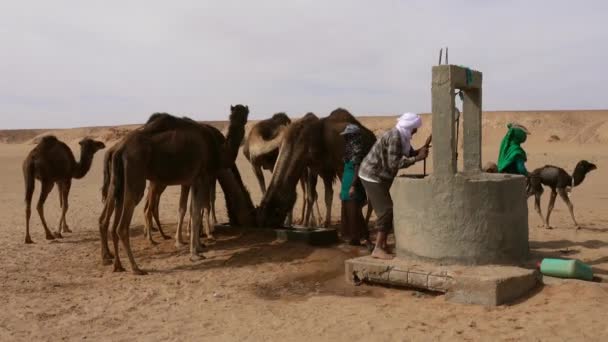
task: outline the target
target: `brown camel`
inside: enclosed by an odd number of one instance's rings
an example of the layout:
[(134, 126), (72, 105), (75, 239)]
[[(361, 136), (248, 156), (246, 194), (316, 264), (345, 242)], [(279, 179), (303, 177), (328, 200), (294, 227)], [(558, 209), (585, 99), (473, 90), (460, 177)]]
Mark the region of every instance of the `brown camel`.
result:
[[(193, 223), (193, 231), (190, 244), (191, 259), (196, 260), (201, 258), (202, 246), (198, 237), (201, 224), (201, 211), (205, 194), (208, 189), (209, 180), (216, 176), (225, 193), (229, 215), (234, 224), (250, 225), (254, 223), (254, 209), (249, 195), (246, 191), (236, 168), (223, 168), (221, 142), (205, 127), (189, 119), (181, 119), (162, 113), (160, 118), (151, 121), (140, 129), (129, 134), (112, 156), (110, 182), (107, 194), (106, 205), (100, 221), (100, 231), (102, 239), (102, 256), (105, 263), (112, 258), (107, 245), (107, 229), (112, 212), (115, 208), (112, 235), (115, 253), (114, 258), (114, 271), (124, 271), (118, 253), (118, 241), (120, 240), (127, 252), (134, 274), (145, 274), (136, 264), (129, 244), (129, 227), (135, 205), (143, 198), (146, 180), (166, 185), (186, 185), (192, 188), (192, 201), (191, 212)], [(245, 106), (233, 106), (233, 111), (247, 110)]]
[[(245, 126), (247, 122), (248, 109), (245, 105), (244, 110), (239, 111), (239, 107), (233, 107), (229, 120), (228, 135), (227, 141), (218, 129), (210, 125), (202, 123), (203, 126), (210, 130), (215, 136), (224, 146), (224, 154), (226, 161), (231, 160), (227, 166), (231, 165), (238, 154), (238, 150), (245, 134)], [(153, 245), (155, 243), (150, 232), (154, 229), (152, 222), (153, 218), (163, 239), (169, 239), (170, 237), (164, 233), (159, 218), (159, 207), (160, 197), (166, 188), (166, 185), (153, 182), (149, 182), (148, 191), (144, 208), (145, 225), (144, 228), (144, 235)], [(215, 211), (215, 197), (216, 193), (215, 180), (209, 180), (210, 184), (210, 193), (205, 195), (203, 214), (206, 219), (205, 232), (208, 237), (212, 237), (213, 226), (217, 223)], [(178, 228), (176, 232), (176, 248), (184, 245), (181, 234), (183, 221), (185, 215), (188, 195), (190, 190), (189, 186), (182, 186), (180, 197), (180, 206), (178, 214)], [(102, 190), (102, 202), (106, 199), (109, 185), (112, 155), (120, 146), (120, 142), (108, 149), (104, 158), (104, 184)], [(148, 120), (147, 124), (160, 117), (163, 113), (157, 113)], [(105, 212), (100, 219), (100, 223), (104, 220)]]
[[(245, 126), (247, 122), (248, 111), (244, 111), (240, 112), (233, 110), (229, 118), (229, 125), (226, 139), (219, 130), (213, 126), (207, 124), (201, 123), (201, 125), (210, 131), (223, 147), (222, 152), (223, 156), (224, 168), (229, 168), (234, 165), (241, 143), (245, 134)], [(216, 179), (209, 179), (209, 193), (205, 195), (203, 203), (203, 213), (204, 233), (209, 238), (213, 238), (213, 228), (217, 221), (215, 215), (215, 211)], [(182, 186), (180, 196), (180, 202), (178, 216), (178, 223), (176, 233), (176, 247), (180, 247), (183, 244), (182, 239), (182, 230), (184, 217), (186, 212), (187, 200), (190, 191), (190, 187), (186, 186)], [(147, 209), (153, 213), (157, 224), (160, 228), (160, 223), (158, 219), (159, 201), (165, 187), (158, 185), (153, 186), (151, 182), (146, 203), (146, 208), (150, 202), (154, 204)], [(190, 232), (191, 224), (191, 219), (186, 232)], [(148, 211), (147, 218), (151, 215)], [(149, 221), (151, 225), (151, 219)]]
[[(74, 156), (69, 147), (54, 136), (44, 136), (40, 142), (28, 155), (23, 163), (23, 172), (25, 183), (26, 227), (25, 243), (32, 243), (30, 232), (31, 203), (35, 185), (35, 179), (40, 180), (42, 186), (37, 208), (47, 239), (52, 241), (55, 237), (62, 238), (62, 232), (71, 232), (66, 221), (66, 215), (68, 208), (68, 199), (71, 186), (72, 178), (80, 179), (84, 177), (90, 169), (94, 155), (98, 151), (106, 146), (101, 142), (86, 138), (79, 142), (81, 150), (80, 160), (76, 161)], [(55, 183), (58, 187), (60, 203), (62, 211), (57, 231), (54, 236), (49, 229), (45, 220), (43, 206)]]
[(277, 227), (282, 223), (296, 199), (295, 187), (300, 177), (308, 171), (308, 192), (305, 225), (309, 225), (314, 202), (317, 196), (316, 189), (317, 177), (321, 177), (325, 186), (325, 193), (326, 215), (324, 224), (328, 227), (331, 223), (331, 209), (333, 197), (333, 182), (340, 177), (343, 171), (344, 142), (343, 138), (339, 133), (350, 123), (358, 125), (362, 128), (363, 142), (372, 146), (376, 139), (374, 134), (360, 123), (346, 109), (338, 108), (327, 117), (320, 119), (312, 113), (308, 113), (301, 119), (291, 124), (286, 131), (268, 189), (258, 209), (258, 225), (263, 226)]
[[(266, 190), (265, 180), (263, 170), (273, 171), (279, 153), (279, 149), (283, 139), (284, 134), (291, 122), (288, 116), (284, 112), (274, 114), (271, 118), (265, 120), (261, 120), (252, 127), (243, 146), (243, 154), (251, 164), (254, 174), (258, 181), (262, 194), (265, 194)], [(308, 195), (306, 184), (307, 180), (307, 176), (304, 172), (301, 179), (301, 184), (305, 202)], [(306, 206), (303, 204), (300, 223), (304, 223)], [(291, 225), (291, 211), (288, 215), (287, 224)]]

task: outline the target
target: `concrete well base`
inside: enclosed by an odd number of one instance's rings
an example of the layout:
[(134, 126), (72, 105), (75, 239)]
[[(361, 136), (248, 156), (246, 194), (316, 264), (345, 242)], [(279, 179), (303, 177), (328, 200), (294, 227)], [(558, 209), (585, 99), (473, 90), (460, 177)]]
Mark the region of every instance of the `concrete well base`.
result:
[(417, 179), (409, 177), (397, 177), (390, 191), (394, 202), (394, 229), (397, 256), (406, 259), (414, 259), (445, 264), (461, 264), (472, 265), (495, 264), (516, 265), (526, 260), (529, 254), (528, 231), (528, 212), (524, 176), (476, 173), (469, 174), (459, 173), (451, 176), (440, 177), (432, 175), (423, 179)]
[(491, 306), (496, 306), (511, 302), (523, 296), (540, 283), (542, 275), (536, 270), (527, 269), (511, 266), (499, 266), (487, 265), (483, 266), (441, 265), (430, 263), (396, 258), (392, 260), (380, 260), (366, 256), (347, 260), (345, 264), (345, 275), (347, 282), (352, 283), (364, 282), (416, 288), (446, 293), (446, 299), (453, 302)]

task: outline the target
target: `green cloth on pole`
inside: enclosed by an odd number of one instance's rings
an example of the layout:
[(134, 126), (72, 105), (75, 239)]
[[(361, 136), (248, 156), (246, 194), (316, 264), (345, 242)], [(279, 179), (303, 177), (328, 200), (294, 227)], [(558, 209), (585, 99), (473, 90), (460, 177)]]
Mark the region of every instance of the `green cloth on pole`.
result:
[(497, 165), (498, 169), (498, 172), (503, 172), (512, 164), (518, 160), (526, 161), (527, 159), (526, 153), (520, 145), (522, 143), (526, 140), (527, 133), (521, 128), (508, 125), (509, 129), (501, 143)]

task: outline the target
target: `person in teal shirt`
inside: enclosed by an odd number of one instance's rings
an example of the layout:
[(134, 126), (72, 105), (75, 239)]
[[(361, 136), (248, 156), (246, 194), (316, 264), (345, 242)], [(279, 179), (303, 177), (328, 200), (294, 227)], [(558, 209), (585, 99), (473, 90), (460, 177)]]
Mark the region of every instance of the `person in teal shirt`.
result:
[(520, 174), (518, 175), (529, 176), (525, 164), (527, 160), (527, 155), (525, 151), (521, 146), (526, 140), (528, 135), (531, 133), (523, 126), (515, 124), (508, 124), (508, 131), (501, 143), (499, 153), (497, 165), (497, 170), (499, 173)]
[(360, 127), (354, 124), (348, 124), (340, 134), (344, 137), (345, 144), (344, 163), (344, 171), (342, 177), (342, 184), (340, 194), (340, 198), (342, 202), (341, 223), (341, 227), (340, 231), (342, 238), (349, 238), (349, 245), (360, 246), (363, 238), (368, 248), (371, 248), (371, 243), (369, 237), (369, 231), (362, 213), (362, 208), (367, 199), (365, 191), (361, 182), (358, 176), (358, 170), (361, 162), (371, 147), (363, 145)]

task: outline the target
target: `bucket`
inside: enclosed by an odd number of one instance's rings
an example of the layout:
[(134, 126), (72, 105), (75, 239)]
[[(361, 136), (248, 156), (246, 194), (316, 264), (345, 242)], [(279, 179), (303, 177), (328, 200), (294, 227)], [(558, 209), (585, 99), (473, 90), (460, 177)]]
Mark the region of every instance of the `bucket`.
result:
[(540, 265), (540, 270), (543, 275), (565, 278), (574, 278), (586, 280), (593, 280), (593, 272), (591, 267), (575, 259), (564, 259), (544, 258)]

